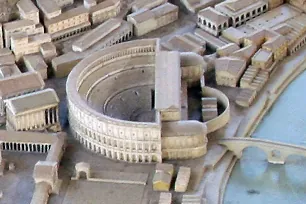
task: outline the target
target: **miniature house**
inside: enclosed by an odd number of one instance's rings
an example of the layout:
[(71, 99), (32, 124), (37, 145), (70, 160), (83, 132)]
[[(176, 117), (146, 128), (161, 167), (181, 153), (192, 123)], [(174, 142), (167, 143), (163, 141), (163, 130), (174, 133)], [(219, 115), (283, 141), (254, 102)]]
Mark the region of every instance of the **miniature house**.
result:
[(217, 84), (220, 85), (228, 86), (232, 87), (236, 87), (239, 80), (246, 67), (246, 61), (242, 59), (230, 57), (224, 57), (220, 58), (215, 61), (216, 79)]
[(25, 65), (25, 71), (30, 72), (37, 71), (45, 81), (48, 77), (47, 76), (47, 69), (48, 67), (43, 58), (40, 54), (29, 54), (31, 55), (27, 55), (23, 56), (23, 60)]
[(177, 20), (178, 16), (178, 12), (179, 10), (177, 6), (170, 3), (166, 3), (157, 7), (150, 10), (151, 9), (144, 8), (127, 16), (127, 21), (132, 23), (134, 26), (134, 32), (136, 36), (141, 36), (154, 30), (169, 24)]
[(58, 131), (61, 130), (59, 120), (58, 109), (59, 99), (56, 93), (53, 89), (44, 89), (46, 90), (39, 91), (32, 93), (8, 99), (5, 101), (7, 114), (7, 128), (17, 131), (38, 130), (50, 129), (54, 131)]
[(0, 96), (0, 116), (5, 116), (5, 109), (4, 100), (17, 96), (40, 90), (44, 88), (45, 84), (43, 80), (40, 75), (36, 72), (26, 72), (28, 73), (24, 73), (17, 75), (0, 79), (0, 91), (1, 89)]
[(263, 69), (269, 69), (273, 62), (273, 56), (271, 51), (263, 50), (265, 49), (259, 49), (255, 54), (252, 59), (252, 66)]
[(217, 11), (213, 8), (211, 7), (209, 7), (199, 11), (198, 16), (198, 26), (207, 32), (215, 36), (219, 36), (223, 30), (229, 27), (229, 18), (221, 13)]
[(153, 190), (156, 191), (169, 191), (172, 178), (172, 174), (171, 176), (169, 173), (162, 171), (156, 171), (153, 178)]
[(157, 163), (156, 166), (155, 173), (153, 179), (153, 187), (154, 191), (169, 191), (172, 178), (172, 177), (174, 173), (174, 168), (173, 164), (161, 163)]
[(156, 172), (158, 171), (162, 171), (167, 173), (171, 175), (175, 174), (174, 173), (174, 168), (173, 164), (163, 163), (157, 163), (156, 166)]
[(175, 191), (178, 192), (186, 192), (189, 182), (191, 174), (191, 169), (188, 167), (180, 167), (178, 172), (175, 184)]

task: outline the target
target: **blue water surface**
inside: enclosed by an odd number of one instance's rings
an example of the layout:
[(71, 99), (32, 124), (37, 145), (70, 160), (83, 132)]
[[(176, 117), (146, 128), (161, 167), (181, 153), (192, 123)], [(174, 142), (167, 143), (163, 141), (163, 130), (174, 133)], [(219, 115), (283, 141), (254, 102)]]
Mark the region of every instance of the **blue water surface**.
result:
[[(285, 165), (278, 165), (268, 164), (265, 153), (261, 150), (255, 147), (244, 150), (243, 157), (237, 163), (234, 168), (226, 189), (224, 200), (224, 204), (306, 204), (306, 158), (301, 156), (293, 155), (288, 158)], [(270, 140), (306, 146), (306, 72), (304, 72), (291, 83), (275, 103), (271, 109), (266, 115), (257, 128), (252, 137), (257, 138), (262, 138)]]

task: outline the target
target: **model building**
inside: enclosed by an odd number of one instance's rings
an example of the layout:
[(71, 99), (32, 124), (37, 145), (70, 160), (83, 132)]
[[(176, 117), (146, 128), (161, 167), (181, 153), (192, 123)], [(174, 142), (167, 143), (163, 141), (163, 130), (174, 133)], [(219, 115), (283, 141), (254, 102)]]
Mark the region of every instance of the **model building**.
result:
[(306, 92), (302, 90), (305, 86), (306, 32), (306, 3), (300, 0), (173, 0), (6, 0), (0, 3), (0, 125), (0, 203), (15, 204), (156, 204), (180, 203), (184, 204), (267, 203), (305, 203), (306, 199), (303, 189), (306, 178), (301, 170), (306, 156), (305, 130), (305, 108)]

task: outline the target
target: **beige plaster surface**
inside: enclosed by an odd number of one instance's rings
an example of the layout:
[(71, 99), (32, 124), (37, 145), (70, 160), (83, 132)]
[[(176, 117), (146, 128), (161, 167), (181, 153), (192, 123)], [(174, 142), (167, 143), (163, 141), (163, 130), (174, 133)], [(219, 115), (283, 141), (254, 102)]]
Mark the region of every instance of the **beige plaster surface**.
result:
[[(277, 71), (268, 82), (276, 81), (268, 85), (271, 89), (264, 88), (264, 93), (259, 96), (252, 108), (248, 111), (236, 107), (233, 101), (236, 94), (236, 89), (224, 87), (217, 87), (229, 96), (231, 109), (231, 119), (229, 124), (227, 127), (210, 134), (208, 138), (219, 138), (225, 133), (226, 137), (230, 137), (235, 135), (237, 130), (237, 135), (251, 134), (252, 131), (266, 112), (271, 106), (281, 92), (288, 84), (292, 80), (301, 72), (305, 69), (303, 67), (292, 69), (292, 63), (289, 71), (289, 67), (282, 71)], [(22, 173), (22, 180), (19, 173), (15, 175), (11, 174), (9, 178), (3, 182), (9, 184), (4, 186), (4, 191), (1, 186), (0, 188), (4, 192), (2, 201), (9, 203), (18, 203), (22, 201), (25, 201), (31, 197), (33, 188), (31, 178), (32, 169), (36, 161), (31, 161), (32, 155), (24, 156), (20, 156), (20, 154), (5, 153), (4, 156), (7, 159), (16, 161), (18, 172)], [(70, 139), (68, 150), (64, 157), (62, 169), (61, 168), (60, 176), (65, 177), (73, 172), (72, 167), (74, 163), (80, 161), (79, 158), (84, 158), (97, 166), (93, 168), (110, 170), (115, 169), (121, 171), (128, 171), (132, 172), (136, 170), (149, 172), (155, 168), (150, 165), (141, 165), (131, 166), (125, 163), (112, 161), (98, 156), (85, 150), (72, 139)], [(216, 169), (221, 157), (225, 152), (220, 146), (214, 145), (208, 146), (208, 152), (204, 160), (210, 166), (215, 166)], [(62, 98), (61, 105), (62, 112), (65, 113), (65, 91), (64, 87), (65, 79), (57, 80), (50, 79), (52, 81), (48, 82), (48, 86), (55, 87)], [(188, 25), (183, 25), (179, 22), (175, 23), (178, 29), (181, 25), (181, 28), (176, 31), (166, 28), (161, 29), (170, 36), (172, 32), (183, 32), (192, 27), (192, 23), (190, 20)], [(49, 203), (53, 204), (61, 203), (61, 199), (64, 195), (67, 189), (67, 179), (59, 196), (52, 196)], [(142, 192), (144, 200), (147, 198), (153, 202), (158, 200), (158, 195), (152, 195), (148, 193), (149, 189)], [(201, 169), (203, 158), (189, 161), (195, 169), (196, 168)], [(278, 90), (275, 92), (277, 96), (268, 97), (267, 90)], [(17, 164), (24, 162), (21, 159), (28, 161), (27, 165), (21, 166)], [(29, 188), (29, 193), (24, 194), (21, 188)], [(159, 36), (160, 33), (157, 32), (150, 35), (154, 36)], [(250, 119), (250, 124), (248, 125), (245, 118)], [(226, 184), (222, 183), (219, 188), (223, 188)], [(181, 196), (174, 195), (177, 201)], [(264, 110), (260, 113), (255, 110), (262, 109)], [(17, 189), (12, 192), (6, 189)], [(19, 193), (16, 198), (12, 195)], [(19, 186), (14, 183), (16, 182), (20, 182)], [(182, 164), (183, 162), (179, 160), (178, 164)], [(229, 166), (231, 166), (233, 162), (229, 162)], [(215, 157), (210, 158), (211, 154)], [(16, 179), (12, 182), (11, 178)], [(242, 114), (247, 113), (245, 117)], [(167, 34), (165, 34), (165, 38), (167, 38)], [(22, 168), (22, 170), (18, 170), (18, 168)], [(227, 178), (226, 174), (223, 178)], [(306, 51), (303, 48), (303, 53)], [(0, 182), (3, 181), (0, 177)], [(297, 55), (301, 53), (298, 51)], [(287, 79), (282, 80), (287, 77)]]
[(144, 191), (144, 186), (140, 185), (117, 184), (109, 183), (94, 182), (82, 180), (75, 181), (71, 180), (69, 183), (69, 185), (63, 204), (82, 204), (89, 203), (95, 204), (93, 203), (110, 204), (122, 204), (124, 199), (124, 204), (141, 204), (142, 199)]

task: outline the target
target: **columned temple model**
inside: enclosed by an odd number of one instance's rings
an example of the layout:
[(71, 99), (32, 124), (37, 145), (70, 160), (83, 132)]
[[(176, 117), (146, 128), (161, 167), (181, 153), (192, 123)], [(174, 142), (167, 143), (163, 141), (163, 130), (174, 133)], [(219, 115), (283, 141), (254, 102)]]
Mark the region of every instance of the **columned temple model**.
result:
[(6, 100), (7, 121), (6, 123), (7, 129), (11, 129), (16, 131), (21, 130), (28, 130), (51, 129), (56, 131), (60, 130), (58, 107), (59, 100), (56, 93), (53, 89), (44, 89), (46, 90), (39, 91), (32, 93), (24, 95), (11, 98)]

